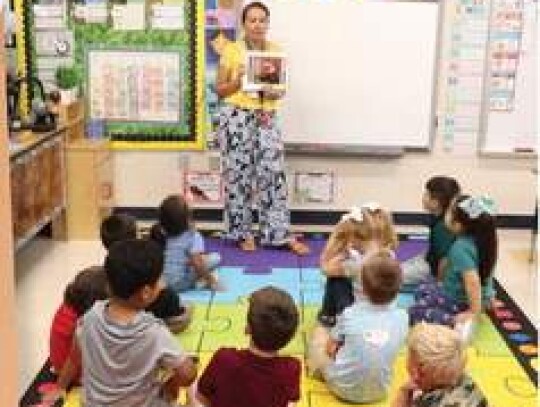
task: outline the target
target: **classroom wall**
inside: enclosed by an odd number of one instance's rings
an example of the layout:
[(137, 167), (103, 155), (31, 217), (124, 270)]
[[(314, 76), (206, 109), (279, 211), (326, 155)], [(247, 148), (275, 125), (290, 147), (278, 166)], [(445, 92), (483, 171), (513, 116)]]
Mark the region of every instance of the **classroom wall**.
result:
[[(536, 195), (536, 178), (531, 170), (536, 166), (536, 158), (501, 158), (455, 155), (444, 151), (438, 137), (431, 152), (406, 153), (402, 158), (336, 158), (288, 156), (286, 160), (290, 185), (295, 171), (317, 171), (331, 169), (335, 172), (337, 184), (335, 202), (330, 208), (319, 204), (301, 205), (291, 203), (291, 208), (330, 209), (346, 209), (353, 204), (368, 200), (378, 201), (393, 211), (410, 212), (421, 212), (421, 197), (423, 185), (426, 179), (435, 174), (454, 175), (462, 184), (465, 191), (488, 194), (495, 198), (501, 214), (532, 214)], [(217, 153), (199, 152), (115, 152), (116, 205), (122, 207), (155, 207), (166, 194), (181, 192), (183, 171), (188, 167), (192, 170), (210, 170), (216, 165)]]
[[(12, 234), (5, 231), (0, 236), (0, 284), (0, 297), (3, 301), (0, 310), (0, 406), (16, 406), (18, 402), (17, 393), (19, 387), (17, 381), (17, 339), (15, 317), (15, 285), (14, 280), (13, 245)], [(0, 197), (0, 218), (4, 226), (11, 225), (11, 204), (10, 193), (8, 140), (6, 108), (4, 36), (4, 7), (0, 1)]]
[[(393, 211), (408, 212), (420, 212), (423, 185), (430, 176), (441, 174), (454, 176), (459, 180), (465, 191), (477, 194), (489, 194), (496, 200), (501, 214), (532, 214), (537, 191), (536, 176), (531, 172), (536, 166), (536, 159), (520, 157), (508, 158), (478, 156), (471, 150), (468, 155), (446, 152), (442, 145), (441, 136), (437, 134), (431, 152), (408, 152), (400, 158), (372, 158), (362, 157), (348, 158), (301, 156), (287, 156), (286, 160), (289, 176), (289, 185), (293, 184), (294, 171), (334, 171), (336, 180), (335, 199), (333, 205), (308, 204), (298, 205), (291, 201), (291, 208), (343, 210), (354, 204), (367, 200), (376, 200)], [(215, 170), (218, 166), (218, 153), (200, 152), (116, 152), (116, 191), (117, 207), (155, 207), (165, 195), (175, 192), (181, 192), (183, 171), (187, 168), (194, 170)], [(438, 82), (437, 112), (443, 109), (444, 92), (448, 74), (445, 70), (445, 63), (438, 68)], [(452, 14), (452, 2), (447, 2), (443, 13), (446, 27)], [(445, 34), (440, 55), (445, 55), (446, 48), (450, 46), (448, 30), (443, 30)], [(474, 144), (475, 135), (471, 134), (471, 140)]]

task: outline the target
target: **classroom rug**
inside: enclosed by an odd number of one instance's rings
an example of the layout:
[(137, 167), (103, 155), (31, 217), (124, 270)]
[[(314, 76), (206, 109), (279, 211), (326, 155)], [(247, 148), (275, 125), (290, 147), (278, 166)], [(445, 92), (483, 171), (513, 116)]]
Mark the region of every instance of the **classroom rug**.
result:
[[(177, 336), (180, 346), (187, 351), (198, 354), (200, 358), (200, 370), (204, 369), (214, 351), (222, 346), (247, 346), (248, 339), (244, 332), (248, 296), (252, 291), (270, 284), (286, 290), (295, 300), (300, 310), (301, 320), (298, 332), (283, 352), (305, 360), (306, 346), (323, 293), (324, 278), (318, 266), (319, 256), (326, 239), (325, 234), (314, 234), (305, 237), (312, 250), (308, 256), (298, 257), (285, 250), (259, 248), (255, 253), (242, 252), (232, 243), (217, 237), (207, 238), (207, 250), (220, 252), (224, 261), (217, 272), (227, 291), (215, 293), (203, 290), (189, 292), (182, 295), (182, 300), (195, 304), (194, 321), (187, 330)], [(537, 331), (530, 322), (500, 285), (496, 284), (497, 293), (497, 306), (493, 311), (482, 316), (473, 341), (468, 348), (468, 370), (487, 396), (491, 407), (532, 407), (537, 405)], [(339, 401), (329, 392), (323, 382), (309, 378), (304, 373), (302, 379), (302, 396), (298, 407), (335, 407), (351, 405)], [(397, 254), (401, 261), (425, 251), (427, 243), (424, 235), (411, 235), (401, 241)], [(40, 390), (52, 377), (46, 364), (21, 402), (21, 406), (39, 405)], [(379, 403), (364, 405), (368, 407), (381, 407), (390, 405), (393, 395), (406, 378), (405, 363), (405, 353), (403, 348), (394, 367), (394, 375), (389, 399)], [(80, 407), (80, 389), (75, 388), (69, 394), (63, 406)], [(406, 308), (412, 303), (412, 293), (404, 292), (398, 295), (398, 306)]]

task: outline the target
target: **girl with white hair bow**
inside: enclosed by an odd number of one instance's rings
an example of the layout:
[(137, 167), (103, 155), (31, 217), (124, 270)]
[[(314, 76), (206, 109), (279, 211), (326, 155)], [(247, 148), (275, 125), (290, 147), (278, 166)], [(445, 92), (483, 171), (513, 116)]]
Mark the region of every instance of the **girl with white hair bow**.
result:
[[(320, 267), (327, 277), (322, 306), (318, 314), (319, 324), (328, 327), (334, 326), (336, 317), (345, 308), (353, 303), (355, 298), (355, 289), (353, 284), (359, 271), (362, 262), (362, 258), (372, 252), (382, 249), (396, 250), (398, 241), (390, 214), (377, 203), (370, 202), (358, 207), (354, 207), (342, 217), (341, 221), (336, 225), (322, 253), (320, 261)], [(357, 294), (361, 295), (361, 287), (357, 284)]]

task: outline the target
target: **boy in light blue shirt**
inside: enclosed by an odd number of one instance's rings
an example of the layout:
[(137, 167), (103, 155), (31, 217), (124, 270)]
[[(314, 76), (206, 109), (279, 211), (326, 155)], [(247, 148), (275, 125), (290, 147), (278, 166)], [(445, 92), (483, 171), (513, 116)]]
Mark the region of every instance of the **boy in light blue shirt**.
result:
[(380, 401), (386, 397), (391, 381), (392, 365), (408, 333), (408, 317), (406, 311), (395, 306), (394, 301), (401, 285), (402, 275), (399, 263), (386, 251), (380, 251), (366, 257), (360, 271), (360, 276), (365, 296), (365, 300), (358, 300), (344, 311), (338, 318), (336, 326), (330, 331), (320, 325), (315, 329), (308, 357), (308, 366), (312, 374), (322, 376), (327, 383), (330, 390), (340, 399), (355, 403), (367, 403)]

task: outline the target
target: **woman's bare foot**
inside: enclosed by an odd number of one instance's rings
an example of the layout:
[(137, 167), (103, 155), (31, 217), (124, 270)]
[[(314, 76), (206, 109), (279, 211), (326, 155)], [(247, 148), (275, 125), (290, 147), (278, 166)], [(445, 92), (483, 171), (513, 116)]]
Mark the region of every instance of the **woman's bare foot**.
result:
[(253, 237), (249, 237), (239, 242), (239, 246), (241, 250), (246, 251), (255, 251), (256, 249), (256, 245), (255, 241)]
[(310, 253), (310, 249), (308, 245), (296, 239), (291, 239), (287, 244), (287, 245), (291, 251), (292, 252), (300, 256), (302, 256), (306, 255)]

